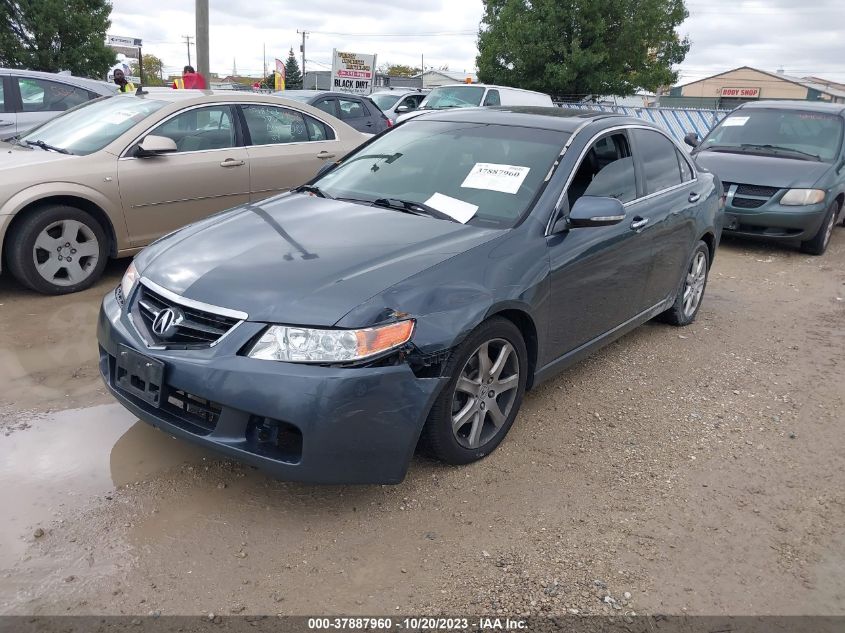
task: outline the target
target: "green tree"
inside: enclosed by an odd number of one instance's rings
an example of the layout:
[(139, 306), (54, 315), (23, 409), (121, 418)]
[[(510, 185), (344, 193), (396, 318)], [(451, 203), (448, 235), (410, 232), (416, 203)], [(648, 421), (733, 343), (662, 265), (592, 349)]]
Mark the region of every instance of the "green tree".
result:
[[(143, 73), (141, 76), (141, 83), (145, 86), (163, 86), (167, 83), (163, 78), (163, 60), (152, 54), (143, 54)], [(133, 75), (138, 76), (139, 72), (138, 62), (135, 58), (128, 61)]]
[(682, 61), (689, 49), (689, 38), (680, 38), (674, 29), (689, 15), (682, 0), (509, 0), (483, 0), (485, 9), (479, 31), (477, 63), (480, 81), (542, 91), (562, 100), (577, 100), (591, 94), (631, 95), (639, 88), (651, 90), (675, 83), (677, 76), (671, 66)]
[(420, 69), (406, 65), (385, 63), (378, 67), (378, 72), (385, 75), (393, 77), (412, 77), (420, 74)]
[(303, 76), (293, 50), (291, 47), (285, 65), (285, 71), (286, 75), (285, 84), (286, 89), (302, 89), (303, 83)]
[(105, 45), (106, 33), (111, 23), (109, 19), (112, 7), (108, 0), (0, 0), (0, 22), (7, 25), (0, 30), (0, 66), (52, 72), (68, 70), (76, 75), (102, 78), (115, 61), (115, 52)]

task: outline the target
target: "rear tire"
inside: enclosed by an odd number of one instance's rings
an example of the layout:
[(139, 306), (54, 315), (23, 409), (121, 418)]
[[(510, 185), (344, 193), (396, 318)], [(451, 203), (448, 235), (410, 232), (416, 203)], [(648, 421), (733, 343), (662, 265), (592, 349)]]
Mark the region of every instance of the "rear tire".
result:
[(108, 239), (102, 225), (88, 213), (80, 209), (65, 205), (50, 205), (27, 214), (14, 228), (7, 241), (7, 260), (10, 271), (22, 284), (40, 293), (51, 295), (69, 294), (88, 288), (100, 277), (106, 264), (108, 253)]
[(480, 325), (459, 345), (447, 362), (444, 374), (452, 376), (431, 408), (423, 433), (425, 443), (434, 457), (448, 464), (459, 465), (477, 461), (493, 451), (506, 436), (515, 419), (521, 405), (525, 389), (528, 367), (526, 346), (519, 330), (511, 321), (501, 317), (494, 317)]
[(692, 323), (695, 319), (702, 303), (708, 277), (710, 262), (710, 253), (709, 248), (705, 242), (699, 241), (691, 257), (682, 283), (671, 308), (660, 315), (660, 319), (675, 326), (686, 326)]
[(838, 203), (834, 200), (831, 204), (819, 230), (815, 236), (810, 240), (801, 243), (801, 251), (808, 254), (818, 256), (823, 254), (826, 250), (829, 244), (838, 213), (839, 209)]

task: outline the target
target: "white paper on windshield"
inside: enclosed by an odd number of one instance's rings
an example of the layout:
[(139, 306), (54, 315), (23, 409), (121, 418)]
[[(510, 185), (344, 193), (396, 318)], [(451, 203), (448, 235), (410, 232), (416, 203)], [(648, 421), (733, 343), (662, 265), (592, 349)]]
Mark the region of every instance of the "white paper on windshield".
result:
[(424, 203), (427, 205), (450, 216), (461, 223), (466, 223), (474, 216), (478, 209), (478, 206), (463, 201), (440, 193), (435, 193)]
[(504, 193), (516, 194), (529, 171), (530, 167), (485, 163), (476, 163), (462, 183), (461, 187), (496, 191)]
[(107, 123), (115, 125), (119, 125), (133, 118), (136, 113), (129, 111), (117, 111), (102, 119)]
[(740, 126), (744, 126), (749, 118), (748, 116), (744, 117), (737, 117), (735, 116), (726, 118), (723, 123), (723, 127)]

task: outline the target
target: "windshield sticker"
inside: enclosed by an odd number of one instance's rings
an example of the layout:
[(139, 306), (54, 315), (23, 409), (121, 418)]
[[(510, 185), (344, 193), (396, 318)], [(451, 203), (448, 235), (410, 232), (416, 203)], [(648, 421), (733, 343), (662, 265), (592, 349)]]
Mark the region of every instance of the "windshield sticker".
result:
[(104, 122), (115, 125), (119, 125), (129, 120), (134, 119), (137, 115), (137, 113), (129, 111), (118, 111), (111, 114), (103, 119)]
[(478, 206), (463, 201), (446, 195), (435, 192), (425, 203), (427, 205), (450, 216), (459, 222), (464, 224), (470, 220), (477, 212)]
[(750, 117), (729, 117), (725, 119), (723, 123), (723, 127), (740, 126), (744, 126)]
[(476, 163), (460, 187), (495, 191), (512, 194), (516, 194), (530, 170), (530, 167), (483, 163)]

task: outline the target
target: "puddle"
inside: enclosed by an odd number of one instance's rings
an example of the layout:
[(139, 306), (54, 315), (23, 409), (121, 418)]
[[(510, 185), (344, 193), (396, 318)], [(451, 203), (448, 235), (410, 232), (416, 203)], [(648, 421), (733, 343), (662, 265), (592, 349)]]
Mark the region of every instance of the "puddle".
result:
[(93, 496), (103, 494), (119, 486), (144, 479), (185, 462), (199, 461), (208, 453), (183, 441), (178, 440), (138, 420), (117, 403), (88, 408), (58, 412), (32, 422), (30, 428), (14, 431), (8, 436), (0, 435), (0, 506), (3, 518), (0, 524), (0, 569), (7, 568), (21, 558), (38, 525), (46, 530), (53, 521), (70, 510), (84, 506)]

